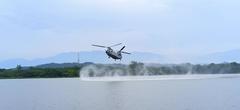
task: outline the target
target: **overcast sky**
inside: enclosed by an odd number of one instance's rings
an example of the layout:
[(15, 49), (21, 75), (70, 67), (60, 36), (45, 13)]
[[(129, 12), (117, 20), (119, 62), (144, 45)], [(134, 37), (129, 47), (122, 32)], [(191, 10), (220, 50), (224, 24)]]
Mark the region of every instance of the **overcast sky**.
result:
[(37, 58), (55, 55), (58, 53), (73, 51), (78, 51), (101, 50), (90, 46), (94, 43), (106, 45), (110, 45), (121, 42), (127, 45), (127, 51), (142, 51), (158, 53), (172, 57), (187, 57), (201, 55), (235, 49), (240, 49), (240, 1), (238, 0), (83, 0), (0, 0), (0, 53), (0, 60), (12, 58)]

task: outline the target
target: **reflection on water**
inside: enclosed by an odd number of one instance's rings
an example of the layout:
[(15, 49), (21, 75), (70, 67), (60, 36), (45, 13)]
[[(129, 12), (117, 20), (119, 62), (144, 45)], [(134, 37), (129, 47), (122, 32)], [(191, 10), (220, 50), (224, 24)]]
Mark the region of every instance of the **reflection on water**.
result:
[(105, 87), (106, 93), (105, 95), (106, 99), (106, 107), (108, 107), (108, 110), (124, 110), (123, 107), (124, 107), (124, 103), (127, 102), (125, 99), (124, 91), (122, 91), (124, 88), (122, 84), (122, 82), (106, 82), (106, 87), (105, 85), (106, 89)]

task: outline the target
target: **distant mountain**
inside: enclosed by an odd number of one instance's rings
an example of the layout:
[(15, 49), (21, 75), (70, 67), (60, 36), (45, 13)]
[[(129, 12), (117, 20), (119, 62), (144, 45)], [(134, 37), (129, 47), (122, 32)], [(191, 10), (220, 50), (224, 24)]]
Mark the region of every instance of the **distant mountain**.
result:
[[(115, 61), (111, 59), (108, 58), (104, 51), (88, 51), (84, 52), (80, 52), (79, 55), (80, 61), (81, 63), (85, 62), (104, 63), (128, 63), (132, 61), (144, 62), (149, 63), (164, 63), (168, 60), (163, 56), (158, 54), (145, 52), (132, 52), (132, 54), (130, 55), (123, 55), (123, 57), (122, 61)], [(34, 59), (30, 60), (22, 59), (11, 59), (3, 61), (0, 61), (0, 68), (13, 68), (17, 66), (15, 65), (30, 66), (34, 66), (43, 64), (56, 63), (72, 63), (77, 62), (77, 53), (75, 52), (68, 52), (59, 54), (56, 55), (51, 57)]]
[(216, 63), (231, 62), (240, 62), (240, 49), (238, 50), (234, 50), (222, 52), (218, 52), (216, 53), (210, 54), (197, 58), (196, 61), (198, 63)]
[[(135, 61), (147, 63), (170, 63), (168, 58), (159, 54), (152, 53), (146, 52), (132, 52), (132, 54), (131, 55), (127, 55), (123, 54), (123, 58), (122, 61), (114, 61), (113, 59), (109, 59), (105, 53), (104, 51), (85, 51), (79, 53), (80, 63), (88, 62), (99, 63), (107, 64), (116, 63), (128, 63), (132, 61)], [(11, 59), (3, 61), (0, 61), (0, 68), (14, 68), (18, 65), (27, 66), (32, 66), (42, 65), (42, 66), (42, 67), (51, 66), (51, 62), (53, 66), (57, 66), (53, 63), (66, 63), (66, 65), (70, 65), (67, 63), (76, 63), (77, 61), (77, 53), (75, 52), (68, 52), (64, 53), (61, 53), (51, 57), (34, 59), (30, 60), (22, 59)], [(229, 51), (221, 52), (205, 55), (192, 60), (193, 63), (213, 63), (234, 62), (240, 62), (240, 50), (233, 50)], [(41, 64), (49, 64), (47, 65), (43, 65)]]
[(39, 65), (38, 65), (34, 67), (41, 68), (63, 68), (76, 67), (90, 65), (95, 63), (88, 62), (84, 62), (86, 63), (51, 63)]

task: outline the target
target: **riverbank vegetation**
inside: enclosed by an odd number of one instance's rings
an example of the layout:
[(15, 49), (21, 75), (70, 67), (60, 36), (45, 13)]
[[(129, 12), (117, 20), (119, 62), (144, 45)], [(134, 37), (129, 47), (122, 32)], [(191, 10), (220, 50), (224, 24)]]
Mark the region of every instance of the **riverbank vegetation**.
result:
[(4, 79), (27, 78), (61, 78), (80, 77), (79, 73), (81, 74), (84, 72), (85, 75), (87, 71), (88, 76), (112, 76), (116, 75), (121, 76), (129, 75), (133, 76), (140, 75), (159, 75), (182, 74), (235, 74), (240, 73), (240, 64), (235, 62), (229, 63), (213, 64), (215, 63), (207, 64), (192, 64), (188, 63), (182, 64), (146, 64), (138, 62), (132, 62), (128, 65), (124, 64), (95, 64), (91, 63), (77, 64), (72, 63), (56, 64), (49, 64), (32, 67), (23, 67), (19, 64), (16, 68), (8, 69), (0, 69), (0, 79)]

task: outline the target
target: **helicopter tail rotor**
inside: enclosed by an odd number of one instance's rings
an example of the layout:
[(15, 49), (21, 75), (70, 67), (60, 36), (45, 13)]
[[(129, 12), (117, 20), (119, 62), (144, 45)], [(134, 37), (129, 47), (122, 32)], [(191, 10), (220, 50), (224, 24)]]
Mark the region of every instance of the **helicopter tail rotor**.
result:
[(123, 46), (120, 50), (119, 52), (126, 54), (131, 54), (131, 53), (123, 51), (121, 50), (125, 50), (123, 49), (127, 46)]

